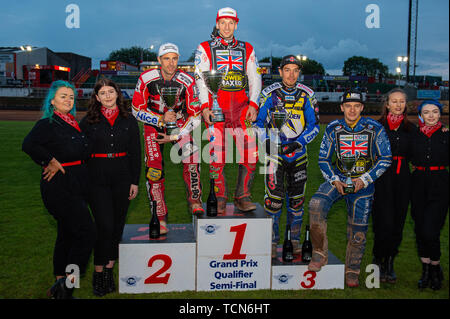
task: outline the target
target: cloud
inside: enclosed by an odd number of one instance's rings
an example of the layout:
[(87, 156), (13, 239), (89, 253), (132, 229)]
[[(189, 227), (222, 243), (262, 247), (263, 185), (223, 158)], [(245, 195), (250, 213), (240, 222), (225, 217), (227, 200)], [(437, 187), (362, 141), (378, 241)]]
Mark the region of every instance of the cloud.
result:
[(282, 56), (290, 54), (302, 54), (321, 63), (325, 69), (342, 70), (343, 65), (345, 60), (352, 56), (356, 55), (367, 56), (370, 52), (369, 47), (365, 44), (350, 38), (338, 40), (336, 43), (328, 47), (318, 44), (315, 38), (311, 37), (305, 41), (297, 45), (287, 45), (271, 42), (267, 45), (259, 48), (255, 45), (256, 52), (260, 58), (268, 56), (272, 53), (272, 56)]

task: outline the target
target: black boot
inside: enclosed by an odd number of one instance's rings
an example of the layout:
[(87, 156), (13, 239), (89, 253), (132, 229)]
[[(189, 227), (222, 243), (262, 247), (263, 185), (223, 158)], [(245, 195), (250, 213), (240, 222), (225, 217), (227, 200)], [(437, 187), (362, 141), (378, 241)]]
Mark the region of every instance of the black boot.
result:
[(397, 278), (394, 269), (394, 256), (390, 256), (386, 257), (386, 281), (390, 283), (395, 283)]
[(113, 271), (113, 268), (110, 268), (104, 267), (103, 274), (103, 278), (105, 286), (105, 293), (111, 293), (115, 291), (116, 289)]
[(437, 290), (441, 289), (442, 285), (443, 276), (443, 272), (441, 267), (440, 264), (436, 264), (438, 265), (430, 265), (430, 279), (431, 287), (433, 290)]
[(74, 299), (73, 294), (73, 289), (75, 288), (68, 288), (66, 285), (66, 277), (65, 277), (58, 279), (47, 292), (47, 295), (53, 299)]
[(428, 287), (430, 283), (430, 264), (428, 263), (422, 263), (422, 277), (419, 279), (418, 284), (418, 288), (420, 289), (424, 289)]
[(105, 295), (106, 293), (105, 291), (104, 278), (103, 272), (98, 272), (94, 271), (93, 274), (93, 278), (92, 282), (93, 286), (93, 294), (99, 297), (101, 297)]
[(386, 282), (386, 268), (384, 262), (384, 258), (382, 257), (373, 256), (373, 258), (372, 263), (378, 265), (380, 274), (379, 274), (381, 283), (382, 282)]

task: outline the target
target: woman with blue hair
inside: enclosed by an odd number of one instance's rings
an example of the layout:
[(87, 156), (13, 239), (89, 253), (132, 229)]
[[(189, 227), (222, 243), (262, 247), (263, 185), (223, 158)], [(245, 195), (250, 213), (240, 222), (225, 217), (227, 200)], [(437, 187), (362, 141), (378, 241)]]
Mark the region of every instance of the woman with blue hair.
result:
[(430, 286), (434, 291), (440, 289), (442, 285), (443, 273), (440, 264), (440, 231), (444, 225), (449, 205), (449, 176), (447, 168), (449, 164), (449, 129), (443, 129), (440, 120), (443, 106), (437, 100), (425, 100), (418, 106), (419, 120), (419, 130), (413, 134), (410, 145), (411, 149), (411, 162), (414, 168), (411, 183), (412, 190), (411, 197), (411, 214), (415, 224), (415, 230), (418, 253), (422, 264), (422, 276), (418, 283), (419, 290)]
[(43, 116), (35, 125), (23, 141), (22, 149), (43, 169), (40, 184), (41, 194), (44, 205), (57, 222), (57, 235), (53, 257), (53, 271), (57, 282), (48, 290), (48, 295), (56, 299), (68, 299), (72, 298), (73, 289), (79, 282), (78, 274), (84, 275), (87, 265), (95, 240), (96, 232), (87, 204), (88, 174), (85, 162), (89, 155), (87, 138), (81, 131), (75, 118), (75, 89), (71, 84), (65, 81), (54, 81), (51, 86), (43, 105)]

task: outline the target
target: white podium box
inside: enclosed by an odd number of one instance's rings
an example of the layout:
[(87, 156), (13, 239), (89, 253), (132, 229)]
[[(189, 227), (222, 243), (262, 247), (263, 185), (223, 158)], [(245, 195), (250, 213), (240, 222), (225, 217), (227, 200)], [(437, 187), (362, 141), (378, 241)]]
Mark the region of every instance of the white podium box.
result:
[(235, 210), (234, 204), (228, 203), (225, 214), (216, 217), (200, 216), (194, 218), (194, 226), (196, 230), (197, 244), (197, 290), (202, 291), (270, 289), (271, 257), (271, 236), (272, 220), (257, 202), (257, 210), (246, 213)]
[(178, 291), (195, 290), (195, 272), (196, 246), (193, 228), (192, 224), (168, 224), (169, 232), (157, 239), (149, 239), (149, 226), (146, 224), (126, 224), (124, 230), (122, 240), (119, 246), (119, 293), (144, 293)]
[(271, 289), (276, 290), (289, 290), (312, 289), (344, 289), (344, 283), (345, 265), (335, 256), (328, 250), (328, 264), (322, 267), (319, 272), (309, 271), (308, 268), (308, 264), (301, 261), (301, 256), (297, 256), (293, 262), (283, 262), (281, 256), (282, 250), (282, 246), (277, 246), (277, 258), (272, 259), (272, 282)]

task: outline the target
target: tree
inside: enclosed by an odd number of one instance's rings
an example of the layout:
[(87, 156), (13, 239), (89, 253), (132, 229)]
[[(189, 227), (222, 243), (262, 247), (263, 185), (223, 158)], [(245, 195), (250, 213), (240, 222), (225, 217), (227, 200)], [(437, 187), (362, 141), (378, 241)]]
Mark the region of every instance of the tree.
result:
[[(312, 59), (308, 59), (308, 60), (302, 62), (302, 66), (301, 73), (304, 74), (319, 74), (324, 75), (325, 71), (322, 64)], [(278, 67), (279, 67), (281, 63), (282, 57), (272, 57), (272, 74), (278, 74)], [(260, 60), (260, 62), (270, 62), (270, 57), (265, 57)]]
[(379, 77), (384, 77), (388, 76), (388, 67), (382, 63), (376, 58), (372, 59), (360, 56), (353, 56), (345, 61), (343, 69), (343, 75), (361, 75)]
[(131, 64), (132, 65), (138, 66), (141, 61), (157, 61), (157, 56), (155, 52), (136, 46), (129, 48), (122, 48), (118, 50), (112, 51), (109, 55), (108, 60), (113, 61), (119, 61)]
[(322, 64), (312, 59), (306, 59), (308, 60), (302, 62), (303, 67), (301, 73), (307, 75), (313, 75), (311, 74), (324, 75), (325, 73), (325, 71)]

